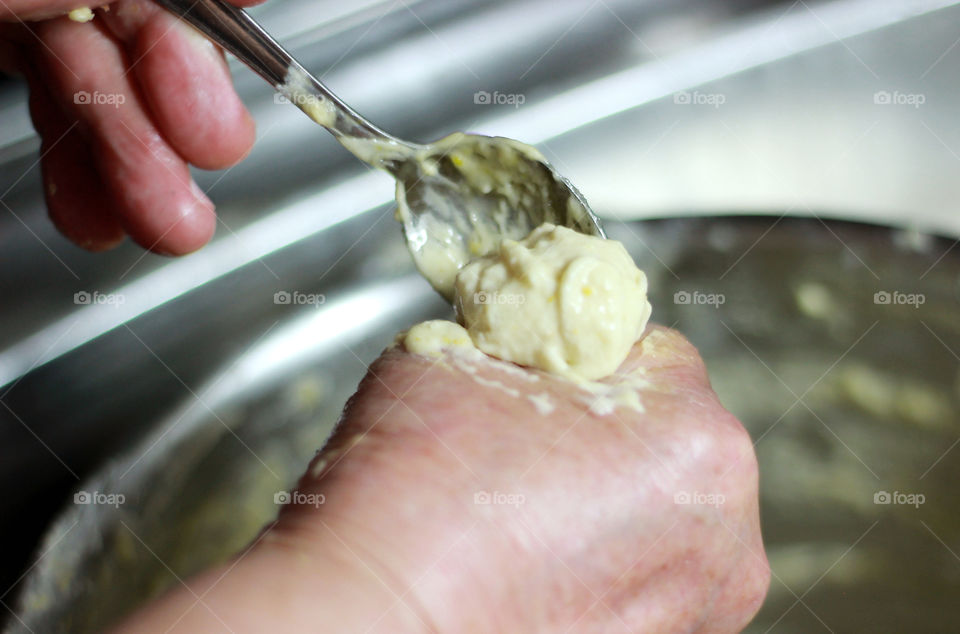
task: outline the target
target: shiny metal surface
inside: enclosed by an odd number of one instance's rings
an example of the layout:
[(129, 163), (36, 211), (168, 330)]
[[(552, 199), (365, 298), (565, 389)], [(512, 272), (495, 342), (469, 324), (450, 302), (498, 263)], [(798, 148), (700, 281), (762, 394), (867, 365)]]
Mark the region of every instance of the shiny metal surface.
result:
[[(400, 141), (390, 136), (356, 113), (307, 70), (244, 10), (218, 0), (155, 0), (158, 4), (206, 35), (209, 39), (234, 56), (286, 97), (294, 105), (313, 118), (310, 106), (315, 105), (322, 109), (328, 104), (334, 111), (329, 124), (321, 124), (338, 138), (342, 136), (364, 139), (376, 139), (387, 143)], [(297, 73), (304, 81), (303, 89), (310, 92), (305, 95), (292, 95), (286, 86), (291, 73)]]
[[(689, 219), (622, 223), (615, 233), (650, 276), (656, 319), (681, 329), (700, 347), (723, 403), (743, 420), (756, 441), (761, 470), (761, 519), (774, 577), (768, 600), (749, 632), (874, 631), (944, 632), (960, 623), (954, 591), (959, 567), (949, 550), (960, 538), (952, 489), (960, 472), (960, 455), (948, 451), (960, 428), (960, 367), (952, 351), (960, 349), (960, 254), (943, 256), (951, 241), (931, 238), (918, 242), (904, 231), (864, 225), (775, 218)], [(44, 557), (28, 578), (22, 601), (23, 630), (97, 632), (133, 606), (191, 574), (243, 548), (275, 514), (281, 501), (337, 419), (339, 410), (377, 351), (390, 342), (395, 329), (425, 318), (450, 317), (450, 310), (418, 277), (407, 259), (396, 257), (397, 277), (387, 282), (368, 281), (326, 304), (276, 326), (163, 420), (149, 437), (115, 460), (82, 487), (82, 494), (121, 498), (120, 505), (71, 504), (46, 537)], [(876, 292), (922, 296), (919, 306), (876, 299)], [(918, 504), (876, 502), (884, 495), (924, 496)], [(377, 247), (396, 240), (389, 233), (370, 243)]]
[[(333, 18), (319, 21), (314, 3), (272, 3), (254, 14), (357, 110), (408, 138), (429, 139), (460, 128), (533, 142), (584, 191), (614, 237), (626, 239), (651, 275), (656, 320), (684, 329), (704, 352), (724, 401), (752, 428), (761, 462), (765, 532), (776, 578), (756, 631), (889, 630), (922, 612), (909, 631), (950, 631), (957, 621), (947, 602), (960, 567), (949, 552), (960, 552), (952, 504), (957, 401), (956, 260), (959, 131), (955, 125), (958, 7), (937, 1), (789, 3), (757, 13), (733, 5), (684, 2), (371, 2), (326, 4)], [(53, 510), (67, 506), (45, 544), (3, 583), (9, 587), (32, 564), (26, 587), (47, 588), (58, 575), (65, 602), (27, 603), (36, 618), (71, 618), (89, 624), (152, 590), (163, 568), (117, 520), (121, 519), (181, 573), (200, 563), (187, 542), (220, 542), (232, 549), (251, 533), (227, 534), (221, 505), (242, 506), (244, 531), (271, 515), (273, 479), (286, 485), (307, 459), (282, 447), (302, 427), (304, 453), (320, 439), (353, 384), (395, 330), (446, 309), (413, 270), (391, 215), (391, 179), (357, 165), (288, 104), (277, 104), (258, 78), (236, 66), (238, 88), (257, 118), (261, 138), (246, 164), (197, 177), (219, 208), (222, 225), (213, 245), (180, 261), (145, 255), (131, 245), (97, 256), (80, 253), (56, 234), (43, 214), (32, 139), (18, 88), (0, 90), (0, 292), (0, 481), (9, 518), (0, 529), (12, 552), (27, 550)], [(74, 610), (75, 601), (119, 570), (131, 590), (97, 615)], [(305, 352), (273, 339), (328, 313), (346, 348), (299, 338)], [(108, 484), (132, 493), (120, 508), (70, 504), (74, 492)], [(923, 307), (885, 311), (867, 299), (881, 291), (926, 294)], [(756, 220), (625, 223), (622, 219), (733, 213), (763, 215)], [(872, 505), (872, 494), (882, 490), (926, 494), (925, 506)], [(727, 293), (722, 307), (673, 305), (674, 292)], [(100, 539), (120, 534), (130, 559), (98, 558)], [(525, 96), (521, 107), (474, 103), (479, 91)], [(892, 224), (901, 230), (846, 229), (821, 217)], [(231, 488), (217, 477), (243, 472), (268, 478)], [(270, 424), (278, 426), (276, 455), (257, 451)], [(164, 478), (163, 456), (180, 447), (184, 465)], [(815, 316), (827, 297), (845, 318), (837, 321)], [(902, 387), (913, 408), (900, 408), (886, 396)], [(351, 303), (375, 288), (389, 302)], [(176, 532), (155, 522), (161, 511), (183, 528)], [(122, 455), (90, 481), (98, 463), (122, 450)], [(85, 291), (114, 301), (74, 303)], [(814, 286), (801, 286), (804, 266), (816, 272)], [(293, 292), (317, 301), (294, 306)], [(133, 494), (154, 473), (156, 486)], [(195, 471), (207, 459), (218, 469)]]
[[(449, 278), (472, 257), (487, 255), (499, 246), (499, 238), (521, 239), (546, 221), (603, 238), (602, 226), (581, 193), (547, 161), (515, 141), (503, 138), (461, 133), (449, 134), (436, 143), (415, 144), (387, 134), (350, 108), (298, 62), (245, 11), (219, 0), (156, 0), (159, 4), (201, 31), (248, 66), (308, 116), (332, 134), (359, 159), (392, 175), (398, 183), (397, 198), (406, 241), (423, 275), (447, 300), (452, 301), (452, 279), (441, 279), (436, 254), (449, 264), (442, 269)], [(428, 252), (433, 254), (431, 265), (424, 264)]]

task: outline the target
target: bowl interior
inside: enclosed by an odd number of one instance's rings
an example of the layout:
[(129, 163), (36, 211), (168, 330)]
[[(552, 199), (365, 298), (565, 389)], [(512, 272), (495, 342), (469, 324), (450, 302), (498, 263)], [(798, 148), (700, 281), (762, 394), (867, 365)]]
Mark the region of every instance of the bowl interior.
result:
[[(760, 463), (763, 531), (774, 575), (768, 599), (749, 631), (885, 630), (943, 632), (960, 621), (955, 595), (960, 522), (948, 501), (960, 471), (960, 451), (955, 452), (960, 410), (960, 326), (955, 318), (960, 298), (960, 261), (945, 240), (877, 226), (772, 217), (671, 219), (607, 224), (608, 234), (622, 241), (649, 276), (655, 321), (683, 330), (702, 352), (721, 401), (744, 422), (754, 439)], [(162, 421), (154, 434), (83, 486), (89, 494), (122, 494), (122, 505), (71, 505), (52, 529), (46, 544), (58, 544), (28, 577), (18, 616), (33, 630), (97, 631), (179, 580), (242, 549), (277, 512), (276, 496), (289, 489), (328, 434), (365, 368), (397, 331), (421, 319), (450, 316), (450, 311), (416, 275), (402, 251), (388, 250), (396, 277), (359, 287), (317, 308), (297, 312), (211, 380), (206, 390)]]

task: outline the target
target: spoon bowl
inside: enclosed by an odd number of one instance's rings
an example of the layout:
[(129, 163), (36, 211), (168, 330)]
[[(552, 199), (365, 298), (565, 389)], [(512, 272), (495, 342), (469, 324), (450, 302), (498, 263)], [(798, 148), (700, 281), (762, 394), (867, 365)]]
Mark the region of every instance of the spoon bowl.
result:
[(486, 255), (497, 250), (502, 239), (522, 239), (538, 226), (547, 222), (573, 228), (583, 233), (603, 237), (602, 228), (582, 195), (569, 181), (559, 174), (535, 148), (511, 139), (471, 134), (455, 133), (428, 145), (390, 144), (340, 137), (341, 142), (360, 158), (391, 173), (397, 181), (397, 219), (402, 222), (407, 243), (419, 270), (446, 299), (452, 300), (453, 283), (458, 270), (473, 258)]

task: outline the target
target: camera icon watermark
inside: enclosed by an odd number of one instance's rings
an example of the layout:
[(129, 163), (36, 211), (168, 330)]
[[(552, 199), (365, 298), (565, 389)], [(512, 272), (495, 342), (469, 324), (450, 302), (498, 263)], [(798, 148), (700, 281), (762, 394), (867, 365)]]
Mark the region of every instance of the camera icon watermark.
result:
[(304, 293), (297, 291), (279, 291), (274, 294), (273, 299), (274, 304), (279, 305), (303, 305), (312, 306), (318, 308), (325, 303), (326, 299), (324, 294), (312, 293)]
[(709, 106), (714, 108), (718, 108), (726, 102), (726, 96), (722, 93), (704, 93), (697, 91), (690, 92), (686, 91), (681, 91), (673, 95), (673, 100), (675, 104), (682, 105)]
[(675, 305), (706, 305), (718, 308), (725, 303), (726, 299), (724, 294), (716, 293), (705, 293), (698, 291), (693, 291), (681, 290), (674, 293), (673, 301)]
[(874, 493), (873, 500), (875, 505), (908, 505), (916, 508), (925, 503), (925, 495), (921, 493), (908, 493), (896, 491), (891, 493), (886, 491), (881, 490)]
[(74, 93), (73, 98), (74, 103), (80, 105), (111, 105), (118, 108), (126, 102), (126, 96), (122, 93), (102, 93), (98, 91), (90, 92), (82, 90)]
[(74, 504), (81, 505), (102, 505), (113, 506), (116, 508), (125, 503), (125, 495), (121, 493), (106, 493), (95, 491), (91, 492), (80, 490), (82, 491), (75, 492), (73, 498)]
[(905, 305), (912, 306), (916, 309), (925, 303), (925, 295), (921, 293), (906, 293), (898, 291), (879, 291), (874, 294), (873, 301), (875, 305)]
[(481, 291), (474, 293), (474, 304), (483, 305), (522, 305), (525, 301), (525, 294), (500, 293), (496, 291)]
[(474, 493), (473, 497), (475, 505), (500, 505), (518, 507), (525, 503), (525, 495), (518, 493), (507, 493), (496, 491), (490, 492), (482, 490)]
[(518, 108), (525, 103), (525, 95), (521, 93), (502, 93), (498, 91), (490, 92), (481, 90), (474, 93), (473, 98), (474, 104), (479, 105), (506, 105)]
[(276, 491), (273, 497), (275, 505), (290, 505), (313, 506), (316, 508), (325, 503), (325, 495), (320, 493), (305, 493), (298, 491)]
[(697, 505), (719, 507), (725, 503), (725, 495), (718, 493), (706, 493), (695, 491), (691, 492), (682, 490), (674, 493), (674, 503), (678, 505)]
[(874, 92), (873, 99), (874, 104), (879, 105), (902, 105), (911, 106), (917, 109), (926, 102), (926, 96), (922, 93), (904, 93), (896, 90), (891, 92), (884, 90)]
[(79, 305), (108, 305), (116, 307), (124, 304), (126, 299), (123, 294), (106, 294), (95, 291), (91, 292), (87, 291), (79, 291), (74, 294), (73, 299), (74, 304)]

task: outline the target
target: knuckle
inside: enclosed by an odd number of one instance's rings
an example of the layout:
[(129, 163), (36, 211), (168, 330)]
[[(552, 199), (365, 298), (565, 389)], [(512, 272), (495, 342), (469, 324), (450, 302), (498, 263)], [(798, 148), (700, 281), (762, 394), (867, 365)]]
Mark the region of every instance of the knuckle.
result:
[(760, 609), (767, 595), (771, 579), (771, 572), (769, 564), (761, 546), (759, 556), (754, 565), (748, 568), (747, 578), (744, 584), (743, 608), (745, 624), (751, 620)]

